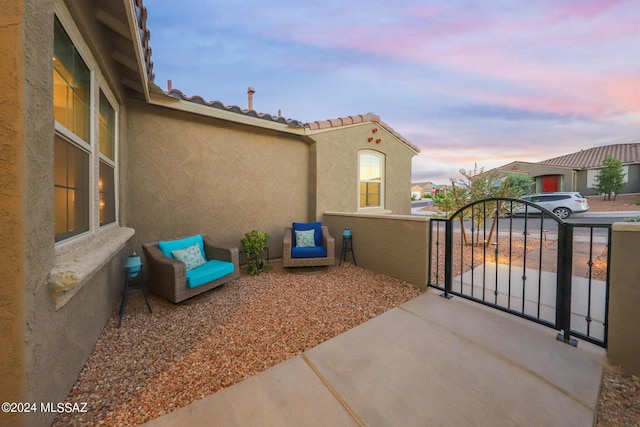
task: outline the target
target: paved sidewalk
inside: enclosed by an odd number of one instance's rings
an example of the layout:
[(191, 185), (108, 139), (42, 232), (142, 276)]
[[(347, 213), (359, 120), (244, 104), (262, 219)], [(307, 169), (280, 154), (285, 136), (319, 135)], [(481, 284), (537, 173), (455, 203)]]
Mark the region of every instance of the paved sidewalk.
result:
[(457, 298), (445, 300), (433, 289), (424, 294), (343, 334), (255, 376), (146, 424), (150, 427), (179, 426), (345, 426), (354, 425), (377, 426), (593, 426), (605, 354), (604, 350), (585, 342), (575, 348), (555, 340), (556, 331), (508, 314)]

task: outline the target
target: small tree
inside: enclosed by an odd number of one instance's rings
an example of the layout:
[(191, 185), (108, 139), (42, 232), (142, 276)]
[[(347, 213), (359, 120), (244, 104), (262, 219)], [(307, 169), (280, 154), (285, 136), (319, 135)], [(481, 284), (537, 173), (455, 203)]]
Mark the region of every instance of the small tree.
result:
[(448, 191), (435, 194), (433, 197), (434, 204), (440, 209), (440, 211), (447, 215), (454, 210), (455, 206), (455, 200), (451, 192)]
[(529, 175), (521, 174), (512, 174), (514, 173), (508, 175), (508, 186), (510, 190), (509, 193), (510, 197), (519, 197), (524, 195), (533, 192), (535, 181)]
[(594, 189), (599, 193), (605, 196), (604, 200), (611, 200), (611, 194), (614, 193), (614, 201), (619, 190), (623, 188), (628, 183), (624, 180), (625, 176), (622, 162), (621, 161), (610, 156), (607, 156), (604, 161), (603, 166), (595, 177), (595, 182)]
[[(470, 203), (485, 199), (504, 197), (517, 198), (530, 191), (534, 181), (527, 176), (513, 174), (515, 179), (513, 184), (510, 175), (503, 179), (496, 170), (484, 172), (484, 168), (479, 168), (475, 164), (473, 172), (461, 168), (460, 172), (465, 179), (452, 180), (455, 204), (454, 209), (459, 209)], [(476, 241), (478, 245), (483, 244), (488, 245), (491, 241), (498, 215), (504, 212), (502, 201), (482, 203), (482, 208), (474, 208), (471, 220), (476, 224)], [(487, 219), (493, 219), (492, 227), (486, 242), (480, 242), (479, 235), (481, 228)], [(463, 217), (461, 214), (460, 218), (465, 244), (469, 243), (464, 229)]]

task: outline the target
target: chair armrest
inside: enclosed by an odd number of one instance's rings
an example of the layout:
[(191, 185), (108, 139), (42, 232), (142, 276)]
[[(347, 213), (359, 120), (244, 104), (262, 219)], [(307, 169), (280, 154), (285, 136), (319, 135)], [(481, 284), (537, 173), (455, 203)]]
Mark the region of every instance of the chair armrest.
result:
[(290, 252), (292, 245), (292, 228), (290, 227), (285, 227), (285, 229), (283, 239), (283, 246), (284, 248), (288, 248), (289, 252)]
[(292, 240), (292, 227), (285, 227), (285, 229), (283, 239), (283, 260), (290, 260), (291, 258)]
[(229, 248), (218, 247), (214, 245), (213, 241), (206, 236), (203, 236), (204, 247), (207, 260), (216, 259), (234, 263), (237, 271), (239, 268), (239, 251), (237, 247), (233, 247)]
[(186, 286), (186, 267), (184, 263), (177, 260), (166, 257), (159, 248), (157, 243), (148, 243), (142, 245), (147, 265), (147, 282), (151, 290), (157, 290), (161, 295), (174, 293), (176, 286)]
[(330, 234), (327, 226), (322, 226), (322, 237), (323, 247), (325, 247), (327, 251), (327, 257), (331, 258), (335, 258), (335, 240)]

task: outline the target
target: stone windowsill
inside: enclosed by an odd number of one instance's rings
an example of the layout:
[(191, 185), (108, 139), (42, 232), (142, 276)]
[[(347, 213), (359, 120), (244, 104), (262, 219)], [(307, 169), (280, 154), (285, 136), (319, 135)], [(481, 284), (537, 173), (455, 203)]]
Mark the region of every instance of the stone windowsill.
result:
[(99, 232), (77, 241), (56, 249), (56, 262), (48, 278), (48, 286), (54, 300), (57, 310), (64, 306), (89, 280), (92, 276), (109, 262), (125, 245), (135, 233), (134, 229), (123, 227), (114, 227)]

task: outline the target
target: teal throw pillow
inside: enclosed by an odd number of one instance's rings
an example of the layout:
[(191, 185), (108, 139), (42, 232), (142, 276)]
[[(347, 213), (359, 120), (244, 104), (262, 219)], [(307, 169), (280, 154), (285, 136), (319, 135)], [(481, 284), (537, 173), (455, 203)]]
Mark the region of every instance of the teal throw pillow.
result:
[(295, 230), (296, 236), (296, 247), (303, 248), (309, 248), (316, 247), (314, 237), (315, 230), (310, 230), (303, 231), (299, 230)]
[(174, 258), (185, 263), (187, 272), (206, 263), (206, 261), (202, 255), (199, 245), (195, 244), (184, 249), (176, 250), (171, 252)]

